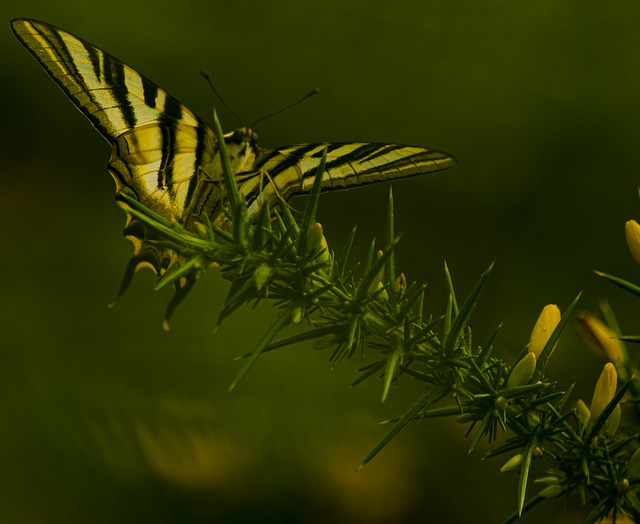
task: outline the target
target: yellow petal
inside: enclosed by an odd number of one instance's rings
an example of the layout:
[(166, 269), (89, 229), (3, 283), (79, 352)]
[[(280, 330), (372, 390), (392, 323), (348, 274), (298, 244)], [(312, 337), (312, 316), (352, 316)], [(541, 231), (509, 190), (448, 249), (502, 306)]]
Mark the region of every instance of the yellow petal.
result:
[(528, 352), (535, 354), (538, 359), (541, 353), (553, 332), (560, 321), (561, 315), (559, 308), (555, 304), (551, 304), (544, 307), (534, 327), (529, 344)]
[(591, 404), (591, 420), (595, 422), (603, 412), (605, 408), (611, 401), (615, 395), (617, 384), (617, 375), (615, 367), (611, 362), (605, 364), (594, 390), (593, 398)]
[(535, 353), (527, 353), (527, 355), (520, 360), (513, 369), (510, 375), (507, 383), (507, 387), (515, 387), (524, 385), (528, 383), (532, 376), (536, 366), (536, 357)]
[(327, 262), (329, 259), (329, 254), (327, 241), (323, 234), (323, 226), (319, 223), (314, 223), (312, 227), (310, 228), (307, 241), (307, 251), (311, 254), (320, 252), (317, 258), (317, 262)]
[(578, 316), (577, 330), (579, 335), (594, 355), (604, 361), (613, 363), (614, 365), (618, 364), (623, 354), (623, 348), (621, 342), (616, 338), (616, 334), (607, 326), (594, 316), (586, 313), (583, 313)]
[(628, 246), (631, 253), (635, 260), (640, 264), (640, 226), (635, 220), (631, 220), (626, 222), (625, 227), (625, 234)]

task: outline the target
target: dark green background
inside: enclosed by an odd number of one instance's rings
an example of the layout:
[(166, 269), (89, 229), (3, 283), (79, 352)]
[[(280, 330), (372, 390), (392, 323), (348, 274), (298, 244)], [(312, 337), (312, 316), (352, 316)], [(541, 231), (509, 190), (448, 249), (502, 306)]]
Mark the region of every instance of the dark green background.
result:
[[(406, 379), (383, 406), (377, 381), (349, 390), (358, 361), (348, 362), (330, 374), (327, 353), (302, 346), (266, 355), (233, 394), (225, 392), (239, 364), (230, 359), (250, 349), (275, 316), (268, 307), (241, 311), (212, 334), (226, 284), (211, 270), (176, 314), (169, 334), (161, 331), (161, 318), (170, 293), (154, 292), (151, 272), (141, 273), (116, 309), (107, 310), (132, 247), (120, 235), (125, 216), (113, 203), (114, 186), (106, 171), (109, 148), (12, 36), (7, 22), (14, 17), (34, 17), (71, 31), (120, 58), (162, 86), (208, 120), (214, 100), (197, 70), (207, 70), (229, 103), (248, 123), (319, 86), (321, 95), (258, 126), (265, 147), (326, 140), (396, 142), (440, 148), (458, 157), (460, 166), (445, 173), (394, 183), (398, 232), (403, 233), (396, 264), (410, 279), (429, 282), (428, 311), (441, 314), (446, 300), (442, 264), (446, 257), (460, 297), (464, 297), (493, 259), (498, 263), (471, 322), (479, 345), (498, 323), (505, 322), (497, 350), (511, 360), (527, 341), (537, 315), (547, 302), (563, 308), (583, 289), (582, 309), (596, 309), (599, 298), (609, 297), (627, 334), (637, 334), (635, 303), (592, 273), (595, 268), (637, 280), (638, 268), (625, 249), (623, 223), (639, 215), (637, 188), (640, 99), (640, 6), (639, 2), (477, 1), (352, 2), (340, 1), (82, 2), (29, 0), (0, 8), (5, 28), (0, 34), (3, 64), (0, 82), (0, 216), (2, 247), (0, 343), (0, 520), (7, 522), (469, 522), (498, 522), (515, 508), (515, 476), (498, 475), (499, 460), (480, 463), (481, 449), (468, 458), (462, 427), (445, 420), (409, 427), (368, 466), (355, 475), (356, 466), (387, 430), (375, 422), (401, 413), (422, 390)], [(362, 257), (372, 236), (382, 237), (388, 184), (322, 197), (319, 212), (329, 243), (338, 250), (354, 223), (360, 224), (356, 257)], [(577, 392), (588, 401), (600, 366), (568, 328), (548, 370), (564, 387), (579, 379)], [(570, 522), (559, 500), (524, 517), (523, 522)], [(220, 111), (226, 130), (238, 125), (226, 110)]]

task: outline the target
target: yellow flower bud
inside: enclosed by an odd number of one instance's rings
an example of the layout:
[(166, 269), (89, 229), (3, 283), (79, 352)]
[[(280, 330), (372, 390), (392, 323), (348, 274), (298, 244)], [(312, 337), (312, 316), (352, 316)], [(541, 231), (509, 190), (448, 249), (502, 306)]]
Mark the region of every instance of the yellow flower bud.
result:
[(640, 226), (635, 220), (631, 220), (626, 222), (625, 227), (625, 234), (627, 243), (630, 251), (634, 259), (640, 264)]
[(517, 454), (512, 457), (498, 470), (502, 473), (512, 471), (518, 468), (522, 462), (523, 456), (522, 454)]
[(611, 401), (615, 395), (617, 384), (617, 375), (615, 367), (612, 363), (608, 362), (604, 367), (595, 387), (593, 398), (591, 404), (591, 420), (595, 422), (603, 412), (605, 408)]
[(527, 355), (518, 362), (512, 370), (507, 383), (507, 388), (515, 387), (527, 384), (531, 378), (535, 370), (536, 364), (536, 357), (535, 353), (527, 353)]
[[(538, 359), (541, 353), (553, 332), (559, 323), (561, 318), (561, 314), (557, 305), (551, 304), (544, 307), (534, 327), (529, 344), (528, 351), (535, 354)], [(555, 344), (553, 349), (555, 349)]]
[(327, 262), (330, 258), (327, 241), (323, 234), (323, 229), (321, 223), (314, 223), (309, 232), (307, 240), (307, 244), (308, 252), (311, 254), (320, 252), (315, 261), (320, 262)]
[(578, 316), (577, 330), (579, 335), (594, 355), (604, 361), (613, 363), (614, 365), (618, 364), (623, 354), (623, 350), (621, 342), (617, 339), (615, 333), (608, 327), (594, 316), (586, 313), (583, 313)]
[(406, 289), (407, 285), (406, 278), (404, 274), (405, 273), (400, 273), (400, 274), (396, 279), (394, 285), (394, 291), (396, 295), (400, 294), (401, 291), (403, 294)]

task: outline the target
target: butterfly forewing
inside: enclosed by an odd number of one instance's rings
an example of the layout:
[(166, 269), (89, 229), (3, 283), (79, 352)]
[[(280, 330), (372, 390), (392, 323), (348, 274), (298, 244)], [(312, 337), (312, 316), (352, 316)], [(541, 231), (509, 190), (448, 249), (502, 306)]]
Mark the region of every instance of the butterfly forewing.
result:
[(112, 142), (121, 134), (134, 127), (148, 123), (174, 121), (184, 125), (197, 126), (201, 123), (193, 113), (149, 80), (117, 59), (76, 36), (47, 24), (33, 20), (19, 19), (10, 23), (15, 35), (30, 52), (65, 93), (87, 117), (106, 139)]

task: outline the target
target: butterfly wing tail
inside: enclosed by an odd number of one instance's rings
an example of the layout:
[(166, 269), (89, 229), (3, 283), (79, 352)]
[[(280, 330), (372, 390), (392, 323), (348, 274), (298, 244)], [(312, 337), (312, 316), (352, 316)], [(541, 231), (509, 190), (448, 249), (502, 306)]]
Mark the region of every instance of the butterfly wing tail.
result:
[[(117, 203), (125, 210), (127, 219), (123, 234), (134, 244), (134, 252), (125, 269), (119, 290), (115, 299), (110, 306), (114, 306), (127, 289), (136, 272), (143, 268), (149, 268), (160, 278), (176, 263), (183, 263), (183, 258), (175, 251), (157, 242), (161, 239), (143, 223), (132, 215), (130, 203), (119, 192), (116, 196)], [(202, 271), (196, 269), (173, 282), (174, 295), (167, 308), (163, 324), (165, 330), (169, 330), (169, 320), (176, 308), (189, 292)]]

